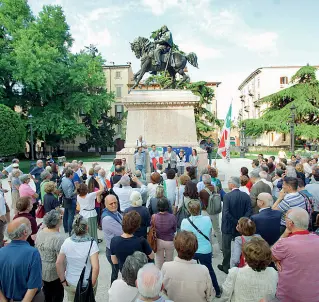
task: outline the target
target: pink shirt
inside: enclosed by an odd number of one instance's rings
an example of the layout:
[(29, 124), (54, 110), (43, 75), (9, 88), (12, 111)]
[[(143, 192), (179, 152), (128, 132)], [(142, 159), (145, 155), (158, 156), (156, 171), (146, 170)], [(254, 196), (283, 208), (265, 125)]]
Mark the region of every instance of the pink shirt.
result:
[(304, 232), (296, 233), (289, 237), (280, 239), (272, 248), (272, 253), (275, 258), (281, 262), (282, 270), (279, 274), (279, 277), (276, 295), (281, 302), (298, 302), (302, 301), (313, 302), (318, 302), (319, 292), (319, 263), (318, 259), (319, 243), (319, 236), (314, 234), (301, 234), (306, 232)]
[[(24, 183), (20, 185), (19, 190), (20, 197), (31, 197), (36, 193), (29, 185)], [(34, 198), (32, 198), (32, 203), (35, 203), (36, 201), (36, 199)]]

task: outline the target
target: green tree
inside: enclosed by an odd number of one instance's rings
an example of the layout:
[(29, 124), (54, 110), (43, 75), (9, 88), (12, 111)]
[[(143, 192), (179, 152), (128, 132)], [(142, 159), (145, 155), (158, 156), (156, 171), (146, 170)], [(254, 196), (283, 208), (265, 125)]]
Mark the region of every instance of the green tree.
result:
[(0, 156), (6, 156), (13, 155), (24, 152), (26, 132), (24, 123), (20, 117), (20, 115), (8, 107), (0, 103), (0, 121), (1, 119), (0, 128), (1, 135), (0, 144)]
[(19, 105), (25, 118), (30, 112), (33, 116), (34, 133), (36, 138), (46, 141), (47, 144), (58, 145), (63, 141), (72, 141), (76, 136), (88, 134), (89, 129), (82, 121), (82, 117), (89, 116), (92, 125), (96, 126), (101, 120), (101, 115), (110, 110), (110, 104), (114, 99), (105, 89), (106, 82), (102, 66), (104, 62), (100, 54), (91, 55), (92, 49), (75, 54), (70, 52), (73, 41), (61, 6), (44, 6), (38, 16), (33, 16), (25, 0), (2, 0), (0, 7), (0, 20), (3, 25), (0, 32), (5, 38), (5, 42), (0, 41), (0, 102), (12, 108)]
[(252, 136), (259, 136), (265, 132), (274, 131), (281, 133), (289, 133), (289, 123), (291, 112), (290, 108), (293, 104), (295, 107), (295, 121), (297, 125), (295, 128), (295, 136), (310, 139), (319, 138), (319, 109), (318, 105), (319, 97), (319, 83), (316, 78), (316, 68), (308, 65), (298, 70), (296, 74), (291, 79), (291, 83), (294, 83), (294, 85), (264, 98), (260, 101), (260, 105), (264, 103), (268, 106), (261, 118), (245, 120), (246, 126), (246, 134)]

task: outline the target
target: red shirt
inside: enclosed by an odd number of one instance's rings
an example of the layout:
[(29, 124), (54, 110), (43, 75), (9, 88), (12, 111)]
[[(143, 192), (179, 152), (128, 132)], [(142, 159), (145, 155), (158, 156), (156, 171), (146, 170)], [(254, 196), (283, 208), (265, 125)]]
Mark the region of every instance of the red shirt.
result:
[(247, 189), (248, 187), (249, 192), (250, 192), (253, 185), (253, 183), (249, 180), (247, 184), (246, 185)]

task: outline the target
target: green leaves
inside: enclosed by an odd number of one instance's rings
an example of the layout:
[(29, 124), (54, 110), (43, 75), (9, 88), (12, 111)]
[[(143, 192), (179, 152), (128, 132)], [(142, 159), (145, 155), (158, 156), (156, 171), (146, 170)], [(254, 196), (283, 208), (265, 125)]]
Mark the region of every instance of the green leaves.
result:
[(257, 119), (245, 120), (246, 126), (246, 134), (255, 137), (259, 136), (265, 132), (275, 131), (281, 133), (289, 133), (289, 122), (291, 119), (291, 106), (295, 105), (295, 120), (296, 124), (295, 135), (307, 139), (318, 138), (319, 112), (318, 99), (319, 101), (319, 83), (316, 79), (316, 68), (311, 66), (305, 66), (298, 70), (296, 74), (292, 78), (291, 82), (296, 84), (264, 98), (259, 103), (266, 103), (268, 106), (261, 118)]
[(16, 154), (24, 152), (25, 144), (25, 135), (26, 137), (25, 123), (21, 119), (18, 113), (15, 112), (8, 107), (0, 104), (0, 121), (1, 119), (0, 128), (1, 135), (0, 144), (0, 156), (7, 156)]

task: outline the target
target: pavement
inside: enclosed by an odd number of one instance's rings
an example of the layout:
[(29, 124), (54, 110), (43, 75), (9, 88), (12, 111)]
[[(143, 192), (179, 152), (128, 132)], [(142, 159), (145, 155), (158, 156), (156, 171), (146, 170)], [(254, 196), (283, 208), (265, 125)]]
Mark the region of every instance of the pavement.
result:
[[(100, 266), (100, 270), (98, 282), (98, 287), (96, 297), (96, 302), (102, 302), (109, 301), (108, 292), (110, 285), (111, 268), (106, 258), (105, 253), (105, 241), (103, 240), (103, 242), (99, 244), (100, 252), (99, 256)], [(239, 159), (231, 159), (230, 163), (227, 163), (220, 159), (216, 161), (218, 170), (220, 174), (225, 176), (225, 180), (222, 181), (223, 187), (227, 187), (227, 181), (230, 176), (240, 176), (240, 167), (245, 166), (250, 169), (251, 160), (247, 159)], [(219, 284), (222, 285), (226, 278), (226, 274), (218, 270), (217, 265), (222, 262), (222, 253), (220, 252), (216, 238), (214, 236), (213, 243), (213, 267)], [(109, 162), (98, 162), (108, 172), (112, 164)], [(8, 204), (11, 208), (11, 194), (7, 192), (6, 199)], [(2, 181), (4, 189), (9, 189), (8, 183), (6, 179)], [(87, 169), (93, 166), (91, 162), (83, 163)], [(102, 231), (98, 230), (98, 237), (104, 239)], [(219, 299), (213, 297), (212, 301), (218, 301)], [(67, 294), (65, 294), (64, 301), (67, 301)], [(37, 219), (38, 223), (40, 223), (42, 219)], [(61, 229), (61, 233), (65, 233), (63, 229)]]

